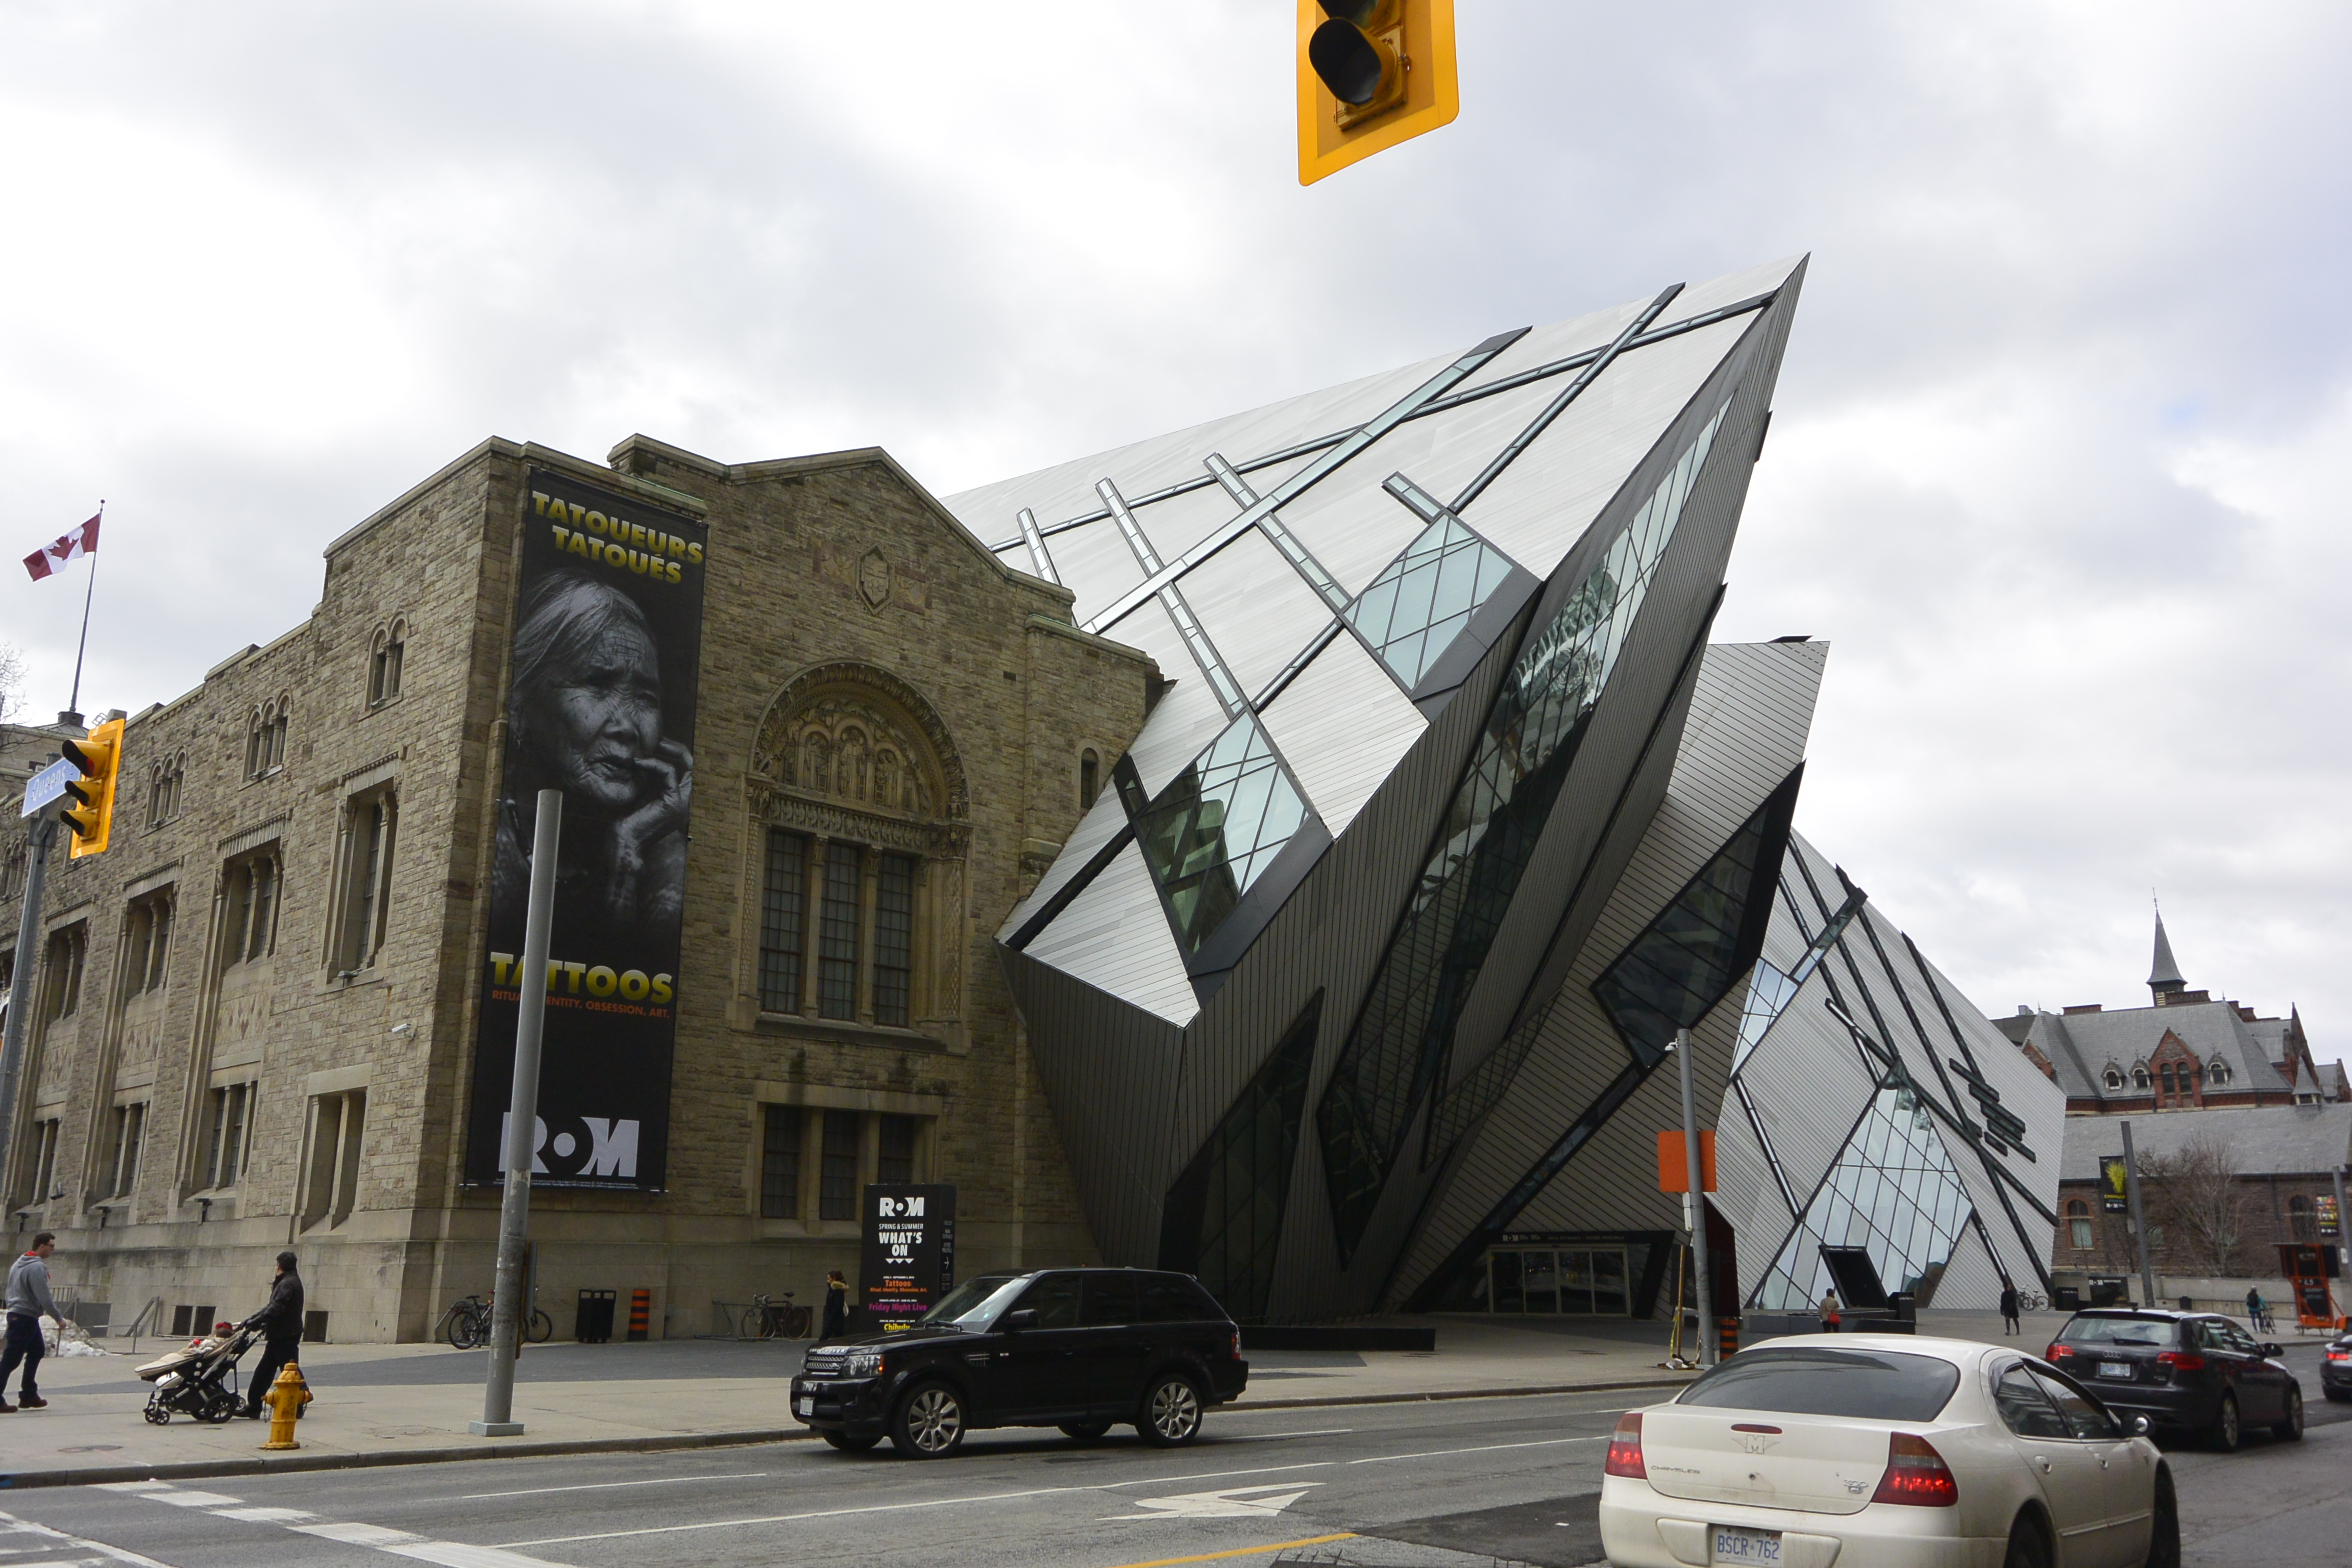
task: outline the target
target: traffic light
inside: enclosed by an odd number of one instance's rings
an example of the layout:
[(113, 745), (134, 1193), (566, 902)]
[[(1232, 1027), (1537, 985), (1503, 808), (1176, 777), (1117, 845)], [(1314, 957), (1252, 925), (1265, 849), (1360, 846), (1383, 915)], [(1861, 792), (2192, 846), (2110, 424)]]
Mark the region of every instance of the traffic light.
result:
[(122, 719), (114, 719), (92, 728), (85, 740), (64, 742), (61, 755), (79, 769), (81, 776), (66, 784), (66, 791), (73, 803), (62, 814), (71, 834), (70, 857), (77, 858), (103, 852), (109, 845), (125, 724)]
[(1297, 59), (1300, 183), (1306, 185), (1402, 141), (1445, 125), (1458, 115), (1459, 97), (1454, 49), (1453, 0), (1298, 0)]

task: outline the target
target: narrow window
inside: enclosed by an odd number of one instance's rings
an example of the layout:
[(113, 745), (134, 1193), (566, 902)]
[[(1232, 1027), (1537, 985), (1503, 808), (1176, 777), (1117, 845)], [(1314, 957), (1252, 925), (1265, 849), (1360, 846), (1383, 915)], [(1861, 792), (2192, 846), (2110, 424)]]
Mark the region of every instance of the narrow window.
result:
[(805, 1114), (800, 1106), (765, 1105), (761, 1184), (761, 1213), (763, 1217), (794, 1219), (801, 1215), (800, 1176)]
[(336, 967), (344, 973), (372, 968), (383, 945), (387, 923), (389, 886), (396, 828), (396, 800), (388, 791), (354, 801), (350, 809), (343, 910)]
[(85, 926), (80, 922), (52, 934), (47, 946), (44, 977), (47, 984), (47, 1016), (52, 1020), (70, 1016), (78, 1010), (83, 965)]
[(106, 1195), (110, 1199), (131, 1196), (135, 1185), (147, 1105), (142, 1101), (115, 1108), (113, 1118), (110, 1180)]
[(168, 894), (151, 900), (150, 938), (147, 966), (142, 989), (152, 991), (161, 989), (166, 978), (171, 938), (173, 925), (174, 903)]
[(323, 1221), (340, 1226), (354, 1209), (365, 1118), (365, 1090), (360, 1089), (311, 1097), (311, 1143), (301, 1217), (305, 1228)]
[(910, 972), (915, 861), (904, 856), (884, 855), (878, 862), (875, 923), (874, 995), (875, 1022), (883, 1026), (906, 1027), (909, 1023)]
[(32, 1163), (30, 1188), (23, 1200), (29, 1204), (45, 1204), (54, 1194), (55, 1160), (61, 1121), (56, 1117), (37, 1121), (34, 1128), (35, 1156)]
[(2159, 1070), (2159, 1080), (2163, 1096), (2168, 1100), (2177, 1095), (2174, 1068), (2170, 1063), (2161, 1064)]
[(2068, 1225), (2071, 1247), (2078, 1250), (2088, 1250), (2094, 1246), (2094, 1233), (2087, 1203), (2082, 1200), (2071, 1200), (2067, 1205)]
[(819, 1013), (824, 1019), (855, 1019), (859, 952), (859, 889), (863, 854), (858, 847), (836, 842), (826, 845), (820, 937)]
[(204, 1185), (219, 1188), (234, 1187), (241, 1173), (244, 1154), (247, 1143), (247, 1126), (250, 1111), (253, 1085), (241, 1083), (212, 1090), (210, 1098), (211, 1133), (208, 1142)]
[(264, 856), (250, 862), (248, 879), (248, 921), (246, 929), (244, 956), (249, 962), (267, 955), (274, 946), (274, 917), (277, 901), (277, 868), (274, 857)]
[(821, 1220), (853, 1220), (856, 1218), (857, 1172), (862, 1118), (854, 1111), (830, 1110), (824, 1112), (819, 1216)]
[(761, 1006), (766, 1011), (791, 1014), (801, 1013), (806, 907), (806, 874), (807, 839), (803, 836), (771, 827), (768, 837), (760, 963)]
[(915, 1182), (915, 1157), (918, 1130), (917, 1118), (906, 1115), (886, 1114), (879, 1118), (877, 1181), (883, 1184), (907, 1184)]
[(1079, 803), (1082, 810), (1091, 807), (1099, 794), (1100, 762), (1097, 752), (1090, 748), (1082, 752), (1079, 766)]

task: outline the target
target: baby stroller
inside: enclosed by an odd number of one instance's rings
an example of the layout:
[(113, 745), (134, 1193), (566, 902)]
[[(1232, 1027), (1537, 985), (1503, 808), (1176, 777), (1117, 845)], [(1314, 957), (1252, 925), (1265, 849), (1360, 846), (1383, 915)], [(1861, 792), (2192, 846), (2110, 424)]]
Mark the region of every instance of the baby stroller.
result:
[(228, 1422), (241, 1405), (235, 1384), (236, 1369), (243, 1354), (262, 1336), (257, 1327), (216, 1323), (215, 1331), (136, 1369), (138, 1377), (155, 1385), (142, 1414), (149, 1424), (165, 1425), (175, 1411), (209, 1425)]

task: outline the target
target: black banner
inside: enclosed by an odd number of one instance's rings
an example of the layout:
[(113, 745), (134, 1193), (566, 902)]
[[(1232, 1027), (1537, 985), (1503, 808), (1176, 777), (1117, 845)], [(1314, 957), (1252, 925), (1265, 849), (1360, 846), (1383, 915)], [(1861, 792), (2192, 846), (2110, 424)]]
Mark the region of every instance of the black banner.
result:
[(708, 534), (704, 523), (546, 470), (533, 470), (527, 500), (489, 916), (465, 1173), (468, 1184), (499, 1184), (503, 1130), (509, 1101), (537, 792), (553, 786), (564, 795), (539, 1103), (534, 1184), (647, 1191), (664, 1188)]
[(893, 1332), (911, 1325), (953, 1287), (956, 1187), (947, 1184), (868, 1184), (863, 1189), (861, 1293), (866, 1331)]

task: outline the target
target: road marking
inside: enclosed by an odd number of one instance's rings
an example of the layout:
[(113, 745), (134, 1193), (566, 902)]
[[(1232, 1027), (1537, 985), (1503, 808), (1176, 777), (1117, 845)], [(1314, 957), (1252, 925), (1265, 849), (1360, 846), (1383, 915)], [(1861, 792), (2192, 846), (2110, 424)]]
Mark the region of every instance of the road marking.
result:
[(1608, 1435), (1600, 1435), (1484, 1446), (1400, 1455), (1369, 1457), (1344, 1462), (1350, 1465), (1361, 1465), (1435, 1457), (1444, 1457), (1567, 1444), (1608, 1441)]
[(1341, 1532), (1251, 1548), (1232, 1549), (1206, 1553), (1122, 1565), (1122, 1568), (1181, 1568), (1181, 1565), (1265, 1554), (1302, 1547), (1324, 1544), (1356, 1538), (1356, 1532)]
[(950, 1506), (961, 1503), (981, 1503), (1104, 1489), (1093, 1487), (1055, 1487), (991, 1494), (980, 1494), (916, 1501), (807, 1511), (781, 1515), (708, 1521), (549, 1538), (538, 1538), (503, 1543), (510, 1547), (528, 1547), (778, 1523), (831, 1517), (844, 1517)]
[(1202, 1479), (1282, 1472), (1301, 1468), (1334, 1467), (1342, 1461), (1307, 1461), (1286, 1465), (1201, 1473), (1176, 1477), (1150, 1477), (1118, 1482), (1099, 1483), (1092, 1487), (1070, 1489), (1074, 1490), (1097, 1490), (1150, 1484), (1182, 1483)]
[(1330, 1428), (1274, 1434), (1244, 1434), (1220, 1439), (1221, 1442), (1242, 1442), (1280, 1440), (1314, 1436), (1346, 1435), (1354, 1432), (1354, 1428)]
[(243, 1500), (221, 1494), (198, 1490), (180, 1491), (175, 1489), (167, 1491), (149, 1494), (153, 1500), (169, 1503), (174, 1506), (196, 1508), (211, 1508), (239, 1505)]
[(740, 1472), (611, 1482), (524, 1489), (479, 1494), (463, 1494), (457, 1500), (474, 1500), (592, 1489), (608, 1489), (661, 1484), (684, 1484), (691, 1482), (737, 1479), (760, 1479), (768, 1476), (769, 1472)]
[[(72, 1536), (9, 1513), (0, 1512), (0, 1524), (5, 1524), (7, 1532), (31, 1535), (66, 1546), (100, 1553), (100, 1560), (130, 1564), (136, 1568), (172, 1568), (169, 1564), (138, 1553), (94, 1541)], [(86, 1558), (51, 1559), (61, 1568), (83, 1568), (92, 1560)], [(28, 1563), (21, 1568), (34, 1568)]]
[(214, 1510), (217, 1516), (244, 1521), (289, 1524), (313, 1520), (317, 1517), (314, 1513), (302, 1510), (280, 1507), (257, 1506)]
[[(113, 1483), (110, 1489), (153, 1501), (210, 1511), (216, 1517), (248, 1522), (281, 1524), (289, 1531), (352, 1545), (368, 1547), (446, 1568), (566, 1568), (538, 1558), (528, 1557), (499, 1547), (436, 1540), (388, 1527), (359, 1522), (320, 1521), (307, 1510), (263, 1507), (214, 1507), (219, 1504), (237, 1505), (241, 1500), (197, 1490), (182, 1490), (163, 1482)], [(169, 1568), (142, 1556), (114, 1553), (119, 1561), (157, 1568)]]
[(1139, 1507), (1153, 1511), (1118, 1516), (1105, 1516), (1104, 1522), (1144, 1520), (1270, 1517), (1284, 1510), (1318, 1482), (1289, 1483), (1286, 1482), (1171, 1496), (1133, 1500)]

